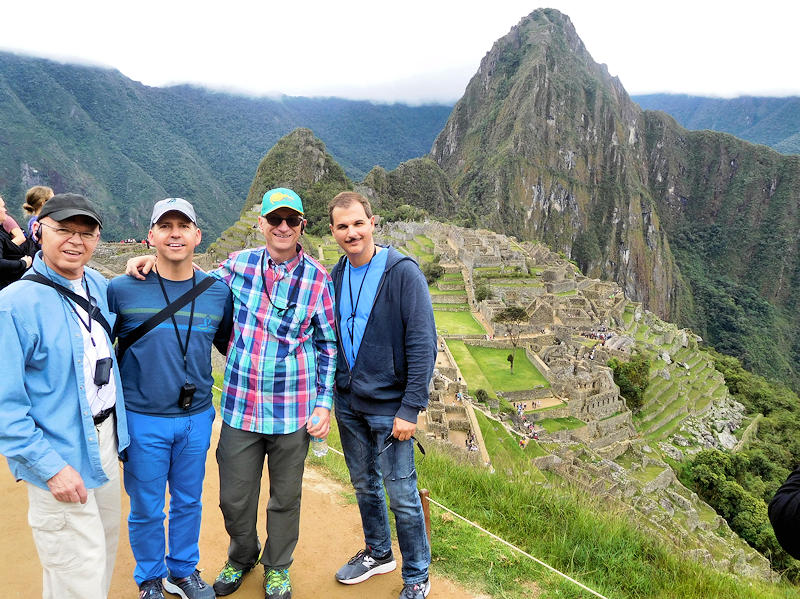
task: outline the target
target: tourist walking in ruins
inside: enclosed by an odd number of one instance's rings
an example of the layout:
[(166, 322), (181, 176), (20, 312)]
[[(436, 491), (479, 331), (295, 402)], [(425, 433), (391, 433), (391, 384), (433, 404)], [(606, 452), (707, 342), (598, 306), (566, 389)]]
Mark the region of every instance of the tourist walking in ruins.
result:
[(391, 572), (397, 567), (391, 548), (391, 537), (384, 488), (389, 496), (389, 507), (394, 514), (402, 562), (403, 588), (400, 599), (421, 599), (429, 594), (430, 549), (418, 490), (414, 456), (416, 426), (419, 413), (428, 407), (428, 388), (437, 354), (436, 333), (432, 307), (425, 278), (415, 261), (390, 247), (377, 246), (373, 241), (374, 217), (368, 200), (360, 194), (343, 191), (329, 205), (330, 230), (345, 254), (331, 272), (336, 294), (336, 319), (339, 348), (336, 373), (335, 411), (343, 450), (361, 515), (365, 544), (336, 574), (336, 579), (345, 584), (357, 584), (376, 574)]

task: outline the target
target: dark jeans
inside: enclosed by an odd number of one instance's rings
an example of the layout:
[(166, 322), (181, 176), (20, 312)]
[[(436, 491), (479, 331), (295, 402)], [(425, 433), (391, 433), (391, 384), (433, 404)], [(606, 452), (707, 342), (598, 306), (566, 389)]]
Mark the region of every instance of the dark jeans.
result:
[(395, 439), (387, 449), (378, 455), (386, 447), (385, 439), (392, 431), (394, 416), (370, 415), (352, 409), (348, 394), (337, 394), (335, 398), (335, 412), (342, 446), (359, 507), (366, 544), (377, 556), (391, 551), (391, 537), (384, 488), (389, 496), (389, 506), (395, 517), (398, 540), (402, 557), (402, 578), (407, 585), (427, 580), (430, 554), (423, 513), (417, 487), (417, 477), (414, 460), (414, 442), (410, 440), (402, 442)]
[(230, 537), (228, 556), (232, 565), (241, 569), (252, 567), (258, 558), (260, 545), (256, 528), (262, 471), (266, 456), (270, 486), (270, 497), (267, 508), (267, 534), (264, 551), (260, 561), (268, 568), (281, 569), (291, 566), (293, 552), (298, 540), (301, 496), (304, 465), (310, 437), (304, 427), (290, 434), (260, 434), (233, 428), (223, 423), (216, 455), (219, 467), (220, 483), (220, 504), (226, 529)]

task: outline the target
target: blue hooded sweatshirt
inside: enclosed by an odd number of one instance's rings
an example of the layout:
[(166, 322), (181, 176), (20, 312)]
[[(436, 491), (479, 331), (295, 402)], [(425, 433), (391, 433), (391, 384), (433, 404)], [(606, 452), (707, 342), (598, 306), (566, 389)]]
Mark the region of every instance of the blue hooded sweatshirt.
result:
[[(335, 310), (337, 335), (339, 342), (336, 377), (336, 392), (348, 392), (352, 397), (352, 407), (367, 414), (390, 415), (415, 423), (419, 412), (428, 408), (428, 390), (437, 354), (436, 331), (431, 301), (426, 281), (415, 260), (388, 246), (389, 253), (352, 371), (342, 350), (339, 310)], [(344, 270), (347, 266), (347, 257), (343, 256), (330, 273), (334, 284), (337, 306), (340, 300)]]

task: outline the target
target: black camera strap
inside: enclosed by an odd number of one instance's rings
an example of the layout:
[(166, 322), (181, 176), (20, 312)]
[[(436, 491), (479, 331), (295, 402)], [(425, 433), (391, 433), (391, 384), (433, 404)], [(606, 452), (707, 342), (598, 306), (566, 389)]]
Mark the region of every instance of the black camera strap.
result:
[[(141, 324), (129, 334), (124, 337), (118, 337), (117, 354), (118, 359), (121, 359), (125, 351), (156, 326), (168, 318), (172, 317), (174, 322), (174, 314), (182, 307), (190, 302), (194, 303), (194, 299), (210, 287), (216, 282), (215, 278), (209, 276), (203, 279), (199, 284), (195, 285), (188, 291), (170, 303), (167, 297), (168, 305), (160, 311)], [(179, 343), (183, 351), (183, 345), (179, 336)], [(188, 333), (187, 335), (187, 349), (188, 347)]]
[[(187, 329), (185, 344), (181, 340), (178, 327), (173, 312), (170, 316), (176, 336), (180, 350), (181, 350), (184, 364), (185, 380), (188, 384), (188, 378), (187, 355), (192, 327), (195, 305), (195, 301), (196, 295), (191, 298), (191, 309)], [(166, 304), (169, 305), (170, 301), (162, 278), (157, 271), (156, 275)], [(195, 273), (193, 270), (192, 275), (192, 290), (196, 289), (196, 280)]]
[[(83, 322), (82, 318), (76, 313), (76, 314), (88, 331), (91, 332), (91, 319), (95, 320), (103, 327), (111, 338), (112, 332), (111, 327), (103, 315), (97, 304), (48, 278), (38, 272), (33, 272), (25, 275), (22, 279), (28, 280), (54, 288), (61, 296), (70, 300), (79, 306), (86, 312), (90, 319), (88, 324)], [(87, 288), (87, 295), (91, 297), (88, 293)], [(74, 306), (71, 305), (74, 311)]]

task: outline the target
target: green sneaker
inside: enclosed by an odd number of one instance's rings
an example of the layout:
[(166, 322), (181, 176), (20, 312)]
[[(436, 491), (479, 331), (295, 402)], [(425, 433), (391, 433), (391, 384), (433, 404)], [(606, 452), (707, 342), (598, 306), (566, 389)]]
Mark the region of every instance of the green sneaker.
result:
[(226, 596), (236, 591), (242, 584), (244, 575), (252, 569), (252, 566), (244, 569), (237, 569), (227, 560), (225, 565), (217, 577), (213, 585), (214, 593), (218, 596)]
[(292, 589), (288, 569), (284, 569), (278, 570), (265, 568), (264, 581), (265, 595), (265, 599), (290, 599), (292, 594)]

